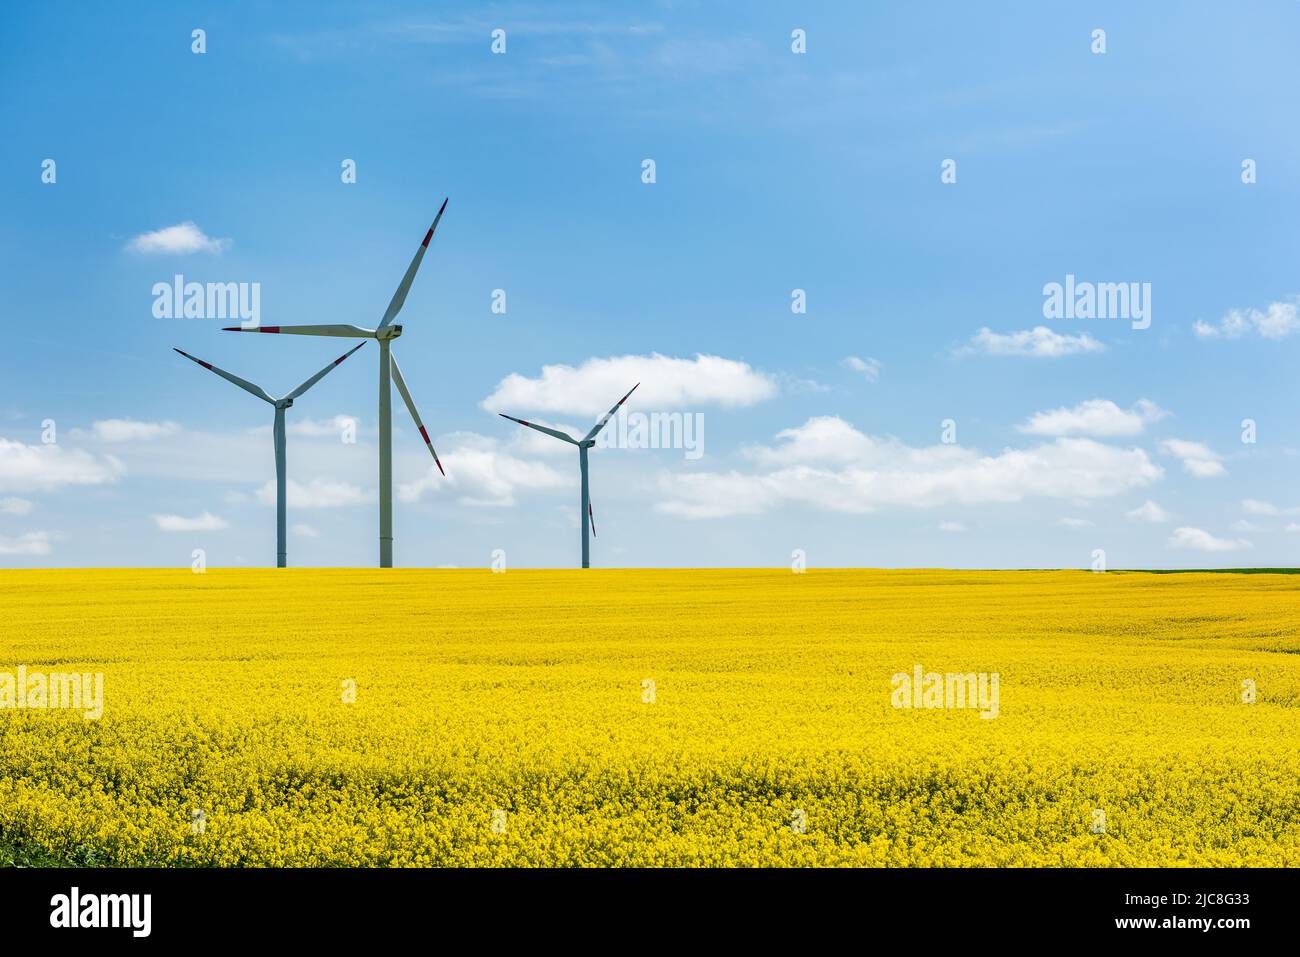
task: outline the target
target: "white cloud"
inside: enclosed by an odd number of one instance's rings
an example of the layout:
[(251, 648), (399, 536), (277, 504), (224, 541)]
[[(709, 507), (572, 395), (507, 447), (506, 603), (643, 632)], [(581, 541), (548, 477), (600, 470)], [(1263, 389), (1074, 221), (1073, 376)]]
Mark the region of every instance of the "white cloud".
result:
[(1076, 529), (1088, 528), (1094, 526), (1094, 522), (1085, 519), (1070, 517), (1064, 517), (1058, 520), (1057, 524), (1064, 527)]
[(311, 525), (300, 523), (290, 525), (289, 530), (293, 535), (309, 538), (319, 538), (321, 533)]
[(1233, 540), (1218, 538), (1201, 529), (1189, 527), (1180, 527), (1175, 530), (1167, 543), (1170, 548), (1189, 549), (1210, 552), (1230, 551), (1252, 547), (1250, 542), (1240, 539)]
[(1164, 523), (1173, 519), (1170, 513), (1153, 501), (1147, 500), (1140, 506), (1125, 513), (1128, 518), (1153, 523)]
[(881, 364), (878, 360), (869, 357), (865, 359), (854, 356), (850, 356), (843, 359), (841, 364), (848, 369), (861, 374), (868, 382), (873, 383), (878, 381)]
[(968, 530), (963, 523), (955, 521), (941, 521), (938, 526), (940, 531), (951, 533), (963, 533)]
[(816, 464), (846, 464), (869, 459), (881, 446), (881, 442), (860, 432), (849, 423), (836, 416), (821, 416), (810, 418), (800, 427), (779, 431), (775, 437), (782, 443), (776, 447), (751, 447), (742, 451), (745, 456), (763, 465), (780, 466), (793, 463)]
[(30, 514), (34, 507), (32, 502), (25, 499), (14, 497), (0, 498), (0, 514), (23, 516)]
[(1226, 470), (1221, 462), (1202, 459), (1187, 459), (1183, 461), (1184, 467), (1189, 473), (1198, 478), (1205, 478), (1216, 477), (1226, 474)]
[(1244, 532), (1257, 532), (1263, 530), (1261, 526), (1243, 519), (1240, 519), (1233, 522), (1230, 527), (1235, 531)]
[(747, 457), (770, 470), (756, 473), (675, 473), (661, 476), (659, 510), (693, 519), (760, 513), (782, 506), (800, 504), (835, 512), (867, 513), (881, 507), (924, 507), (1018, 502), (1028, 496), (1077, 500), (1110, 496), (1157, 481), (1164, 473), (1140, 448), (1125, 449), (1082, 438), (1061, 438), (1026, 450), (1006, 449), (994, 456), (955, 446), (908, 447), (897, 440), (869, 437), (835, 416), (810, 419), (803, 426), (778, 433), (778, 446), (747, 450)]
[(1300, 329), (1300, 311), (1297, 307), (1297, 302), (1275, 302), (1268, 305), (1264, 311), (1253, 308), (1231, 310), (1222, 317), (1216, 325), (1199, 320), (1194, 323), (1195, 334), (1201, 338), (1219, 338), (1236, 339), (1254, 333), (1265, 339), (1278, 340), (1286, 337)]
[(144, 254), (169, 254), (184, 255), (200, 252), (219, 253), (231, 246), (231, 240), (210, 238), (192, 221), (185, 222), (136, 236), (128, 242), (126, 247), (129, 251)]
[[(345, 429), (351, 429), (355, 432), (359, 430), (359, 419), (355, 416), (340, 414), (327, 419), (314, 419), (306, 417), (287, 422), (286, 430), (289, 435), (340, 439)], [(270, 426), (262, 426), (257, 431), (270, 431)]]
[(480, 404), (489, 411), (518, 414), (526, 409), (589, 416), (593, 423), (638, 382), (642, 383), (630, 402), (644, 409), (664, 410), (704, 405), (718, 405), (731, 408), (746, 407), (776, 396), (778, 390), (775, 378), (752, 368), (746, 363), (716, 356), (698, 355), (693, 360), (653, 354), (589, 359), (578, 367), (563, 365), (545, 365), (539, 378), (528, 378), (515, 372), (500, 381), (493, 393)]
[(99, 457), (78, 449), (69, 449), (57, 444), (28, 445), (0, 438), (0, 491), (17, 492), (55, 489), (64, 486), (100, 485), (116, 481), (125, 471), (121, 463), (111, 456)]
[(1040, 358), (1054, 358), (1081, 353), (1092, 353), (1104, 351), (1105, 345), (1086, 334), (1073, 335), (1057, 333), (1045, 326), (1038, 326), (1030, 330), (1023, 330), (1007, 334), (994, 333), (987, 327), (981, 328), (971, 339), (968, 345), (958, 350), (959, 354), (976, 353), (994, 356), (1022, 356)]
[[(369, 503), (375, 500), (375, 494), (348, 482), (317, 477), (312, 479), (305, 485), (292, 479), (286, 481), (287, 508), (327, 508), (344, 507)], [(275, 505), (277, 496), (276, 483), (272, 480), (259, 487), (255, 494), (257, 501), (265, 505)]]
[(49, 533), (42, 531), (35, 531), (22, 534), (16, 537), (0, 536), (0, 555), (21, 556), (41, 556), (49, 554), (51, 550)]
[(1165, 452), (1181, 459), (1185, 470), (1196, 478), (1218, 477), (1227, 473), (1222, 463), (1220, 455), (1202, 443), (1176, 439), (1167, 439), (1160, 442), (1160, 448)]
[[(204, 482), (243, 483), (272, 471), (273, 461), (269, 427), (265, 436), (254, 435), (249, 429), (208, 432), (188, 426), (172, 432), (160, 432), (149, 441), (126, 441), (102, 444), (133, 478), (160, 478), (181, 482)], [(325, 458), (325, 449), (322, 443), (300, 443), (290, 452), (294, 469), (310, 472), (316, 470), (317, 459)], [(230, 406), (230, 414), (257, 420), (264, 419), (254, 403), (244, 404), (235, 399)], [(96, 442), (92, 429), (75, 430), (89, 442)], [(329, 451), (337, 455), (337, 445), (330, 444)]]
[(1285, 527), (1285, 532), (1291, 533), (1300, 532), (1300, 523), (1291, 522), (1293, 523), (1288, 523)]
[(1070, 408), (1062, 407), (1052, 410), (1035, 413), (1026, 423), (1017, 427), (1019, 431), (1029, 434), (1052, 436), (1089, 435), (1098, 437), (1131, 436), (1140, 434), (1146, 425), (1169, 415), (1157, 405), (1142, 398), (1129, 410), (1121, 409), (1113, 400), (1091, 399)]
[[(447, 473), (445, 477), (431, 466), (425, 476), (418, 480), (400, 485), (398, 490), (399, 498), (406, 502), (418, 501), (426, 494), (454, 493), (461, 504), (482, 507), (507, 507), (516, 504), (515, 493), (522, 489), (576, 488), (578, 482), (576, 454), (572, 474), (566, 474), (549, 465), (519, 458), (502, 449), (500, 442), (474, 433), (455, 433), (438, 441), (446, 441), (448, 448), (442, 459)], [(551, 439), (552, 444), (564, 448), (573, 448)]]
[(1259, 516), (1275, 516), (1300, 514), (1300, 507), (1290, 507), (1284, 508), (1265, 501), (1252, 499), (1244, 499), (1241, 504), (1242, 510), (1248, 514)]
[(109, 443), (148, 440), (169, 436), (180, 430), (178, 424), (170, 421), (158, 422), (151, 422), (128, 419), (108, 419), (94, 422), (91, 430), (94, 438), (99, 441)]
[(188, 517), (171, 514), (156, 514), (152, 516), (160, 530), (170, 532), (214, 531), (228, 528), (228, 522), (220, 517), (205, 511), (198, 516)]

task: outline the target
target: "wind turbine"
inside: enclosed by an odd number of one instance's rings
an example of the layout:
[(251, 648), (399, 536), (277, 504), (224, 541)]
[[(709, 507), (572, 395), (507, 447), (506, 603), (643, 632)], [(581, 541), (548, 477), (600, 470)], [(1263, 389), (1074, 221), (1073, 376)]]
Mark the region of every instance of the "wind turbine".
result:
[(395, 381), (399, 391), (414, 421), (440, 472), (445, 474), (398, 366), (390, 351), (391, 341), (402, 335), (403, 327), (393, 321), (402, 308), (419, 266), (447, 205), (445, 200), (413, 258), (377, 328), (369, 329), (348, 324), (241, 327), (224, 327), (223, 331), (376, 339), (379, 343), (379, 526), (380, 567), (392, 567), (392, 489), (391, 382)]
[(307, 391), (328, 373), (366, 343), (362, 342), (305, 381), (295, 389), (281, 398), (273, 398), (260, 387), (177, 348), (174, 351), (233, 383), (253, 395), (273, 405), (275, 412), (273, 431), (277, 488), (277, 567), (286, 567), (286, 448), (285, 411), (293, 405), (295, 400)]
[(577, 440), (563, 432), (500, 413), (502, 417), (574, 445), (578, 446), (581, 481), (581, 505), (580, 520), (582, 528), (581, 546), (582, 568), (590, 568), (588, 524), (592, 535), (595, 535), (594, 516), (590, 502), (589, 491), (588, 449), (595, 445), (595, 437), (602, 430), (609, 420), (639, 386), (637, 382), (581, 440)]

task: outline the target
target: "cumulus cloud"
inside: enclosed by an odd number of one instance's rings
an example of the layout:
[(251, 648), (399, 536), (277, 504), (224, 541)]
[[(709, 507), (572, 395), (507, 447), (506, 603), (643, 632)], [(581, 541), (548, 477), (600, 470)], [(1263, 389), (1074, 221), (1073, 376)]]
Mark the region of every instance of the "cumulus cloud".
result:
[[(762, 465), (777, 466), (795, 463), (834, 464), (847, 464), (868, 459), (879, 450), (881, 443), (859, 431), (848, 422), (836, 416), (820, 416), (809, 419), (801, 426), (780, 431), (775, 435), (779, 443), (776, 447), (764, 446), (749, 447), (742, 451), (744, 456)], [(956, 449), (952, 446), (942, 446), (946, 448)]]
[(1216, 338), (1236, 339), (1253, 334), (1269, 340), (1283, 339), (1300, 329), (1300, 313), (1295, 302), (1272, 302), (1263, 311), (1254, 308), (1229, 310), (1215, 325), (1199, 320), (1194, 323), (1194, 331), (1198, 337), (1206, 339)]
[(1300, 507), (1280, 507), (1269, 502), (1253, 499), (1244, 499), (1241, 504), (1242, 510), (1248, 514), (1259, 516), (1275, 516), (1300, 514)]
[(1111, 400), (1091, 399), (1070, 408), (1063, 407), (1036, 413), (1025, 423), (1016, 428), (1023, 433), (1048, 436), (1089, 435), (1097, 437), (1132, 436), (1140, 434), (1148, 424), (1165, 417), (1169, 414), (1153, 402), (1141, 398), (1131, 409), (1124, 410)]
[(228, 522), (220, 517), (205, 511), (199, 515), (192, 517), (170, 514), (156, 514), (152, 516), (160, 531), (172, 532), (217, 531), (228, 527)]
[(41, 556), (49, 554), (51, 550), (49, 533), (42, 531), (35, 531), (22, 534), (16, 537), (0, 536), (0, 555), (17, 556)]
[[(515, 494), (520, 490), (574, 488), (578, 480), (576, 460), (571, 474), (560, 471), (548, 464), (534, 462), (514, 456), (496, 440), (472, 433), (455, 433), (438, 441), (447, 445), (447, 452), (441, 457), (448, 474), (444, 477), (432, 466), (422, 479), (400, 485), (398, 491), (399, 498), (406, 502), (418, 501), (427, 494), (454, 494), (460, 504), (479, 507), (507, 507), (516, 504)], [(553, 445), (568, 449), (572, 447), (551, 439)]]
[[(304, 438), (331, 439), (338, 443), (346, 430), (356, 437), (360, 432), (360, 421), (358, 417), (344, 414), (340, 414), (327, 418), (314, 418), (307, 416), (295, 418), (290, 417), (286, 423), (287, 435)], [(268, 423), (249, 427), (244, 431), (248, 434), (270, 436), (274, 427)]]
[(193, 221), (186, 221), (181, 223), (136, 236), (129, 241), (126, 247), (129, 251), (142, 254), (162, 254), (185, 255), (201, 252), (219, 253), (230, 247), (232, 240), (226, 239), (209, 238)]
[(1241, 539), (1225, 539), (1216, 537), (1204, 530), (1192, 527), (1178, 527), (1167, 542), (1169, 547), (1210, 552), (1232, 551), (1252, 547), (1251, 542)]
[(580, 366), (544, 365), (540, 376), (532, 379), (514, 372), (499, 382), (494, 392), (480, 403), (488, 411), (517, 413), (528, 410), (574, 414), (597, 419), (638, 382), (642, 383), (631, 401), (642, 408), (659, 410), (714, 405), (731, 408), (747, 407), (777, 395), (777, 379), (742, 362), (711, 355), (698, 355), (690, 359), (653, 354), (589, 359)]
[(1168, 522), (1173, 518), (1171, 514), (1152, 500), (1147, 500), (1140, 506), (1125, 513), (1127, 517), (1132, 519), (1156, 524)]
[[(359, 427), (359, 422), (356, 416), (340, 414), (327, 419), (316, 419), (305, 417), (289, 421), (286, 427), (287, 434), (305, 437), (338, 439), (347, 429), (355, 433)], [(269, 426), (259, 427), (259, 431), (271, 431)]]
[(97, 485), (115, 482), (125, 471), (121, 463), (111, 456), (97, 456), (78, 449), (69, 449), (57, 444), (30, 445), (0, 438), (0, 492), (46, 491), (67, 486)]
[(1164, 473), (1140, 448), (1127, 449), (1082, 438), (1063, 438), (1027, 449), (1006, 449), (993, 456), (952, 445), (909, 447), (895, 439), (867, 436), (837, 417), (819, 417), (777, 434), (778, 445), (747, 450), (746, 456), (763, 470), (754, 472), (673, 473), (661, 476), (659, 510), (691, 519), (762, 513), (786, 505), (806, 505), (833, 512), (866, 513), (881, 507), (922, 507), (1010, 503), (1033, 497), (1079, 500), (1110, 496), (1157, 481)]
[(5, 497), (0, 499), (0, 514), (23, 516), (30, 514), (34, 507), (32, 502), (28, 500), (16, 497)]
[[(364, 504), (375, 500), (375, 494), (348, 482), (317, 477), (304, 484), (291, 479), (286, 480), (286, 499), (288, 508), (334, 508)], [(272, 480), (259, 487), (255, 495), (258, 502), (265, 505), (275, 505), (277, 496), (276, 483)]]
[(156, 439), (171, 435), (180, 430), (177, 423), (169, 421), (153, 422), (125, 419), (109, 419), (93, 422), (91, 433), (96, 440), (106, 443), (114, 443)]
[(1078, 529), (1093, 527), (1094, 523), (1090, 520), (1072, 517), (1064, 517), (1058, 520), (1057, 524), (1064, 527)]
[(865, 359), (855, 356), (849, 356), (842, 360), (842, 366), (862, 375), (868, 382), (873, 383), (878, 381), (881, 364), (878, 360), (869, 357)]
[(1203, 443), (1176, 439), (1167, 439), (1160, 442), (1160, 448), (1165, 452), (1181, 459), (1185, 470), (1196, 478), (1218, 477), (1227, 473), (1219, 455)]
[(994, 356), (1019, 356), (1039, 358), (1057, 358), (1073, 354), (1102, 352), (1106, 348), (1103, 344), (1085, 333), (1076, 335), (1058, 333), (1045, 326), (1038, 326), (1030, 330), (1023, 330), (1005, 334), (994, 333), (987, 327), (983, 327), (973, 336), (967, 345), (958, 350), (959, 354), (973, 353)]

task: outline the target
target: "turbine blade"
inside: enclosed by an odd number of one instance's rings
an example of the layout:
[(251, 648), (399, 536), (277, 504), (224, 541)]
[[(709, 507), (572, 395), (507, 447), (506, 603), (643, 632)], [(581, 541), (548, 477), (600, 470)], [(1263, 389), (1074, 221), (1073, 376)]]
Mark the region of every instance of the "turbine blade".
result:
[(590, 501), (588, 504), (588, 512), (591, 528), (592, 536), (596, 538), (596, 527), (594, 521), (594, 515)]
[(173, 348), (176, 352), (214, 373), (222, 377), (255, 396), (273, 405), (276, 401), (271, 397), (260, 387), (244, 379), (225, 371), (178, 348)]
[(378, 329), (384, 329), (393, 321), (402, 308), (425, 253), (446, 207), (448, 201), (446, 197), (425, 237), (415, 254), (379, 325)]
[(252, 328), (238, 327), (223, 327), (222, 331), (248, 332), (355, 338), (377, 338), (376, 331), (352, 325), (340, 324), (327, 325), (262, 326)]
[(623, 396), (593, 428), (584, 438), (584, 442), (592, 439), (602, 430), (609, 420), (635, 390), (639, 386), (638, 382), (628, 393)]
[(393, 379), (420, 433), (431, 453), (440, 472), (445, 476), (445, 474), (429, 436), (402, 376), (396, 360), (390, 354), (390, 366)]
[(303, 394), (310, 388), (352, 354), (365, 345), (363, 341), (335, 360), (304, 382), (284, 397), (289, 400), (295, 399)]
[(501, 413), (499, 413), (500, 416), (522, 425), (552, 436), (575, 445), (580, 443), (565, 433), (539, 425)]

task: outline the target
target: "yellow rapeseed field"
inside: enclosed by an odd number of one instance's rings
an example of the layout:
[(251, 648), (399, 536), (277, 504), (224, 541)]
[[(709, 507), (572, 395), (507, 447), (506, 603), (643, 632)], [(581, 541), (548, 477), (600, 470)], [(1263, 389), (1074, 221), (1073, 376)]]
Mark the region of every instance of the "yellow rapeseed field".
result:
[[(1300, 575), (822, 570), (578, 570), (216, 570), (0, 571), (0, 672), (103, 672), (103, 717), (91, 721), (75, 710), (0, 707), (0, 843), (73, 863), (133, 865), (1300, 865)], [(900, 708), (897, 676), (920, 666), (924, 673), (998, 675), (997, 709)]]

